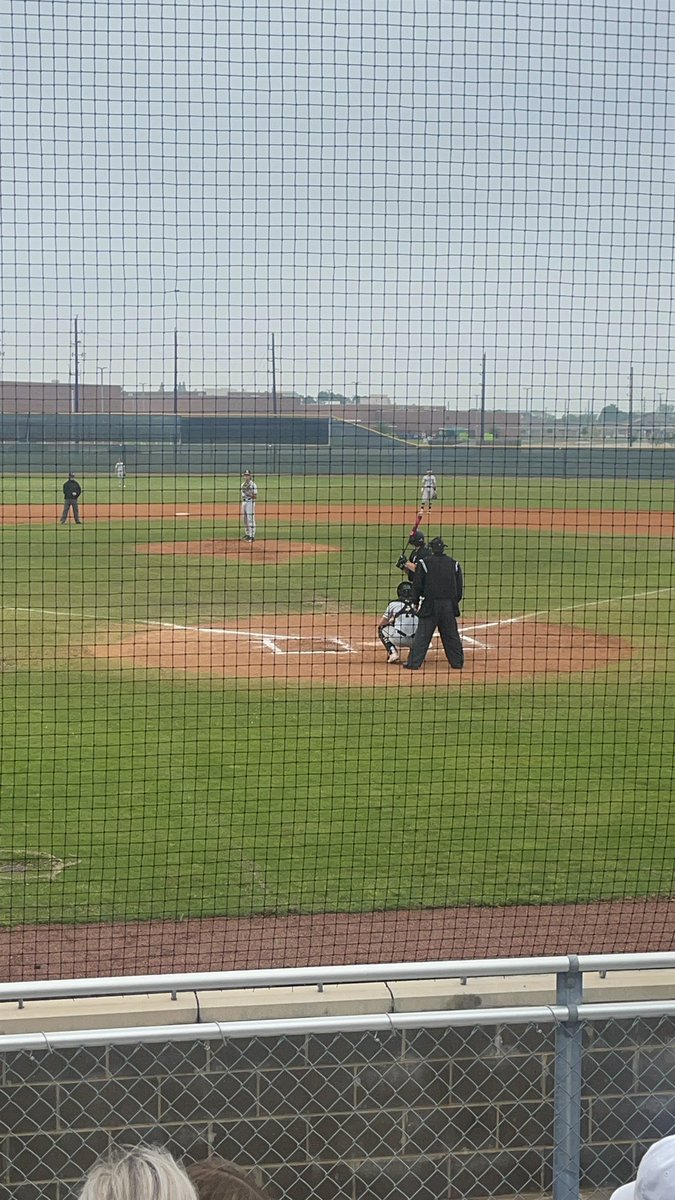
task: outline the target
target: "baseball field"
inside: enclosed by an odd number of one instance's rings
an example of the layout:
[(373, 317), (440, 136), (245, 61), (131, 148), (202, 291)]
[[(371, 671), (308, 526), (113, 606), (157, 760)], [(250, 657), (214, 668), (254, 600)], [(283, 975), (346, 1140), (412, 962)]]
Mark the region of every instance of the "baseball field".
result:
[(675, 484), (570, 480), (440, 479), (440, 502), (422, 528), (444, 536), (467, 579), (462, 622), (467, 668), (453, 673), (436, 647), (417, 676), (388, 665), (374, 630), (402, 575), (394, 567), (417, 509), (418, 478), (260, 478), (257, 542), (242, 544), (238, 477), (129, 477), (124, 490), (108, 476), (83, 478), (82, 527), (58, 525), (61, 479), (5, 476), (0, 513), (2, 583), (0, 841), (0, 920), (5, 927), (281, 914), (354, 913), (671, 897), (675, 856), (672, 785), (675, 708), (673, 699)]

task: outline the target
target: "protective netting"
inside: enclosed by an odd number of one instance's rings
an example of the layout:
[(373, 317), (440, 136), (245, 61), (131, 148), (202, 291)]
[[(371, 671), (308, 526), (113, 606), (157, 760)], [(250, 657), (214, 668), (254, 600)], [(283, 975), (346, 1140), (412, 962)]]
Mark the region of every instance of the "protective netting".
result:
[[(675, 409), (670, 393), (673, 262), (671, 36), (668, 6), (426, 0), (262, 4), (30, 1), (3, 9), (1, 171), (2, 741), (0, 827), (0, 974), (6, 978), (258, 965), (671, 947), (674, 919), (672, 632)], [(418, 521), (427, 541), (442, 533), (448, 549), (409, 571), (409, 536)], [(416, 613), (396, 589), (410, 575)]]

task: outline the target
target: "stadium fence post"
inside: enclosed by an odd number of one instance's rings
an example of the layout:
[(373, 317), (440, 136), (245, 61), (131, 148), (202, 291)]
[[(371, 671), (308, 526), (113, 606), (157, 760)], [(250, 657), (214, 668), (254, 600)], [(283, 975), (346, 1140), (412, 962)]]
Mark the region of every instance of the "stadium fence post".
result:
[(579, 969), (577, 956), (569, 955), (570, 964), (568, 970), (556, 975), (556, 1003), (568, 1007), (570, 1019), (556, 1024), (555, 1041), (554, 1115), (553, 1142), (553, 1200), (578, 1200), (580, 1191), (581, 1137), (581, 1104), (583, 1028), (576, 1012), (583, 999), (583, 975)]

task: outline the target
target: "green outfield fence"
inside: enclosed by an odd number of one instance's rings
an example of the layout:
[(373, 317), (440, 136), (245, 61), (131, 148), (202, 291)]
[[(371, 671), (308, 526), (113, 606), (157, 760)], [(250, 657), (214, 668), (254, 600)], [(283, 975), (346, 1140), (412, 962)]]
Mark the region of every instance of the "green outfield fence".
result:
[[(30, 2), (0, 13), (0, 582), (0, 977), (6, 980), (547, 954), (664, 951), (675, 945), (674, 696), (675, 395), (673, 391), (673, 27), (665, 5), (499, 0), (321, 0), (317, 5), (121, 0)], [(411, 532), (444, 540), (449, 565), (411, 563)]]

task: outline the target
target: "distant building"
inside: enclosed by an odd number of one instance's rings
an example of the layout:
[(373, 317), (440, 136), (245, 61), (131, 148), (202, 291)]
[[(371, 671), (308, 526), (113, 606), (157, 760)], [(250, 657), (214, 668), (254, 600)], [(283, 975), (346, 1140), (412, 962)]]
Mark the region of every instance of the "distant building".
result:
[[(74, 386), (70, 383), (33, 381), (11, 381), (5, 380), (0, 383), (0, 411), (4, 413), (66, 413), (71, 412), (74, 398)], [(79, 384), (79, 411), (83, 413), (108, 412), (122, 412), (123, 391), (121, 387), (106, 385)]]

